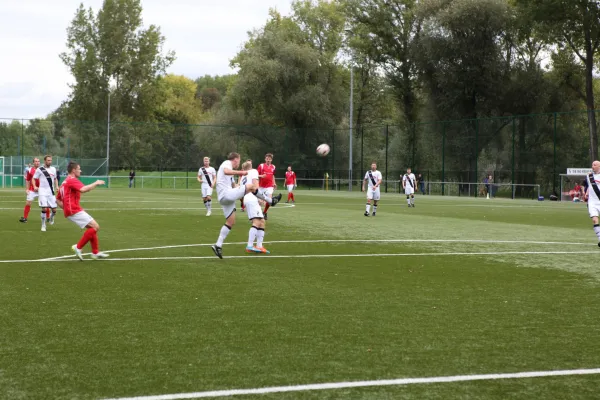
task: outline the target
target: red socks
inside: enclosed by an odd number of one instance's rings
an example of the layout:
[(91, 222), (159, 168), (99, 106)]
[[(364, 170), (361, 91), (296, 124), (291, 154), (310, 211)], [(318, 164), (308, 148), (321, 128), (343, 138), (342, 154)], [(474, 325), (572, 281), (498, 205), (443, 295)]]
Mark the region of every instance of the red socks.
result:
[(24, 209), (24, 215), (23, 215), (25, 219), (27, 219), (30, 211), (31, 207), (30, 205), (26, 205)]
[(291, 200), (294, 201), (295, 201), (295, 198), (293, 193), (294, 192), (290, 193), (291, 197)]
[(263, 212), (263, 213), (267, 213), (268, 208), (269, 210), (270, 205), (267, 203), (266, 202), (265, 208)]
[(50, 211), (49, 207), (46, 211), (46, 218), (49, 219), (50, 217)]
[(292, 193), (288, 193), (287, 201), (289, 201), (292, 197)]
[(88, 228), (85, 232), (80, 240), (77, 245), (77, 248), (81, 250), (87, 243), (91, 241), (92, 250), (93, 254), (97, 254), (98, 252), (98, 242), (97, 233), (95, 229), (93, 228)]

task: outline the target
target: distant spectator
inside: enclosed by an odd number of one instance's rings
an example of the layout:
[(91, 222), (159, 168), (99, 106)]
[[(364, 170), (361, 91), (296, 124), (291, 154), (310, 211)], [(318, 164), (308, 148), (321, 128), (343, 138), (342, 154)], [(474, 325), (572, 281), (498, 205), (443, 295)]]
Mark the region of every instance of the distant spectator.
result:
[(417, 181), (418, 181), (419, 189), (423, 195), (425, 194), (425, 190), (424, 181), (422, 175), (423, 174), (418, 174)]
[(493, 179), (492, 175), (489, 175), (485, 177), (483, 181), (485, 189), (486, 195), (486, 199), (490, 199), (490, 196), (493, 196), (492, 190), (493, 186)]
[(132, 169), (131, 168), (129, 175), (129, 188), (131, 188), (134, 183), (135, 175), (135, 171)]

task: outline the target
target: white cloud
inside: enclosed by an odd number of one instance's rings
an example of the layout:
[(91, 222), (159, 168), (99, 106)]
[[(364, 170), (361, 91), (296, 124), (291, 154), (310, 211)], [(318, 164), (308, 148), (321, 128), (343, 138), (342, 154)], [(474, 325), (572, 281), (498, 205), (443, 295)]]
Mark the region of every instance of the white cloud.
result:
[[(59, 58), (59, 54), (65, 50), (66, 30), (81, 0), (0, 0), (0, 53), (3, 57), (0, 66), (0, 117), (30, 118), (44, 116), (58, 107), (67, 97), (72, 79), (68, 70)], [(275, 8), (283, 14), (289, 14), (292, 0), (169, 0), (144, 0), (142, 4), (144, 25), (157, 24), (166, 38), (165, 50), (175, 50), (177, 59), (169, 69), (170, 73), (181, 74), (194, 78), (208, 74), (224, 74), (233, 72), (228, 64), (247, 39), (247, 32), (262, 26), (267, 19), (269, 8)], [(95, 13), (102, 4), (102, 0), (85, 0), (84, 6), (93, 8)]]

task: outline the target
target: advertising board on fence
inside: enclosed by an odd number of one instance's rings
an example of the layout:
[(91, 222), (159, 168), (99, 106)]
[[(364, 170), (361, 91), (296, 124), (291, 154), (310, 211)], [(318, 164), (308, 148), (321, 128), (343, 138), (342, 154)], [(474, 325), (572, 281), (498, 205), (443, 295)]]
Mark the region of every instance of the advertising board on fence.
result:
[(587, 175), (592, 172), (592, 169), (590, 168), (567, 168), (567, 175), (569, 175), (582, 176)]

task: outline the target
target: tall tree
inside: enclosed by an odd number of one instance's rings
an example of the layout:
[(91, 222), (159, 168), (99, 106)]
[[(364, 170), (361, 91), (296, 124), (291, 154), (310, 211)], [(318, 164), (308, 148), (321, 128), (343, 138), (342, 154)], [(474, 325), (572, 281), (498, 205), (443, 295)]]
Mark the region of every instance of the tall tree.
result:
[(384, 67), (399, 100), (399, 104), (407, 124), (411, 124), (417, 121), (418, 112), (416, 66), (412, 52), (415, 39), (418, 37), (421, 27), (421, 23), (415, 12), (417, 4), (417, 0), (347, 0), (346, 10), (349, 20), (350, 32), (352, 36), (368, 39), (372, 47), (368, 54), (375, 62)]
[[(91, 8), (87, 9), (80, 5), (67, 31), (67, 51), (59, 55), (70, 70), (76, 82), (70, 86), (72, 90), (66, 105), (68, 117), (81, 120), (101, 120), (106, 118), (107, 94), (111, 89), (111, 103), (114, 115), (130, 116), (140, 120), (150, 119), (158, 99), (157, 77), (165, 73), (166, 69), (174, 60), (174, 52), (163, 54), (162, 47), (165, 40), (157, 26), (151, 24), (146, 30), (142, 26), (142, 9), (140, 0), (104, 0), (101, 8), (96, 15)], [(111, 82), (115, 84), (114, 88), (108, 87)]]
[(579, 61), (583, 65), (585, 76), (585, 87), (584, 98), (588, 114), (588, 126), (590, 146), (590, 155), (592, 160), (598, 159), (598, 145), (597, 124), (595, 112), (594, 81), (595, 55), (600, 45), (600, 4), (594, 0), (575, 0), (571, 1), (557, 0), (512, 0), (526, 12), (530, 13), (539, 24), (539, 29), (553, 41), (558, 46), (558, 50), (568, 49), (574, 53)]

